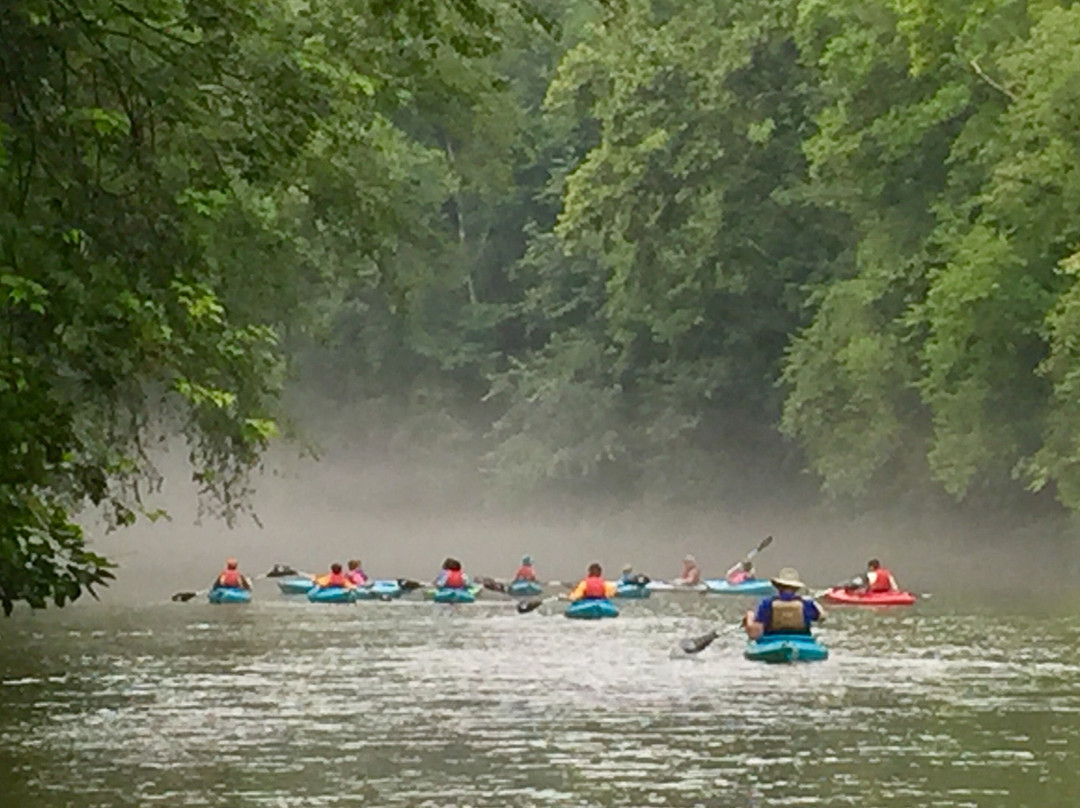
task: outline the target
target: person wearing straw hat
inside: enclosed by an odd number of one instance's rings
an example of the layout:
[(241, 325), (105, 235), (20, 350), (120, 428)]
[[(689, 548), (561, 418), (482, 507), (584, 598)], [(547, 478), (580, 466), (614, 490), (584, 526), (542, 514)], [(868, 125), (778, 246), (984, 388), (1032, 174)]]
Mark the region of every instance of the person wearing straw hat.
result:
[(629, 562), (623, 565), (620, 577), (618, 583), (622, 584), (631, 585), (637, 583), (636, 578), (633, 573), (633, 567)]
[(770, 579), (778, 594), (762, 600), (754, 611), (748, 611), (743, 617), (743, 625), (749, 638), (753, 640), (772, 634), (810, 634), (811, 623), (824, 621), (825, 613), (812, 598), (800, 597), (797, 592), (805, 587), (796, 569), (788, 567), (781, 569), (778, 575)]

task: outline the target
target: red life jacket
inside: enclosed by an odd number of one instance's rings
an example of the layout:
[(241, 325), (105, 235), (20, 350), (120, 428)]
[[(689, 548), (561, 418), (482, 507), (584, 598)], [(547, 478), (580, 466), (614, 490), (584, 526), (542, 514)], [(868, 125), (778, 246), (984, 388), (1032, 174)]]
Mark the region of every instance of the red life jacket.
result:
[(241, 588), (243, 585), (243, 577), (238, 570), (232, 569), (226, 569), (220, 575), (218, 581), (218, 586), (233, 588)]
[(536, 579), (535, 573), (532, 566), (520, 566), (515, 574), (515, 580), (524, 581), (535, 581)]
[(344, 588), (351, 583), (346, 575), (342, 573), (330, 573), (321, 579), (320, 584), (323, 588), (338, 587)]
[(460, 570), (447, 570), (443, 586), (445, 588), (464, 589), (467, 585), (464, 573)]
[(890, 571), (883, 567), (879, 567), (873, 574), (873, 579), (869, 584), (868, 591), (873, 592), (887, 592), (892, 591), (891, 581), (892, 577)]
[(602, 599), (607, 597), (607, 589), (605, 580), (601, 577), (594, 577), (590, 576), (585, 578), (584, 585), (585, 583), (582, 599)]

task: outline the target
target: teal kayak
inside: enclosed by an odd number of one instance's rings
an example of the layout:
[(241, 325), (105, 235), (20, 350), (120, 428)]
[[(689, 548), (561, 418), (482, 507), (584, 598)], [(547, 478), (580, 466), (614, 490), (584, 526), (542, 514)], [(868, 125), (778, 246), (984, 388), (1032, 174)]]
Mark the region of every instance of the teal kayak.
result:
[[(480, 594), (483, 588), (480, 584), (473, 584), (465, 589), (447, 588), (429, 588), (424, 591), (424, 598), (430, 600), (434, 600), (437, 602), (473, 602)], [(455, 596), (445, 595), (440, 599), (439, 594), (447, 592), (454, 592), (471, 595), (471, 598), (467, 600), (454, 600)]]
[(524, 580), (514, 580), (507, 588), (507, 594), (519, 597), (529, 597), (541, 595), (543, 592), (543, 587), (538, 583), (534, 581)]
[(748, 642), (744, 655), (748, 660), (772, 663), (810, 662), (827, 660), (828, 656), (828, 649), (819, 643), (811, 635), (798, 635), (776, 634), (763, 636), (758, 640)]
[(331, 587), (327, 587), (315, 586), (307, 594), (308, 600), (313, 603), (351, 603), (353, 600), (353, 591), (347, 588), (335, 586)]
[(303, 577), (295, 577), (291, 578), (286, 578), (278, 581), (278, 585), (282, 594), (291, 595), (305, 595), (316, 586), (313, 580)]
[(579, 619), (596, 619), (618, 617), (619, 609), (609, 599), (583, 599), (572, 603), (566, 608), (565, 617)]
[(208, 597), (208, 601), (213, 604), (249, 603), (252, 598), (252, 594), (250, 590), (241, 588), (229, 587), (214, 587), (209, 590)]
[(431, 599), (438, 603), (472, 603), (476, 600), (476, 595), (471, 588), (440, 588), (435, 591)]
[(642, 585), (630, 583), (618, 583), (616, 590), (615, 597), (627, 599), (643, 599), (651, 596), (651, 591), (646, 585)]
[(767, 596), (776, 594), (776, 590), (768, 579), (753, 578), (738, 584), (731, 584), (725, 579), (709, 579), (704, 581), (707, 593), (717, 594), (760, 596)]
[(355, 600), (386, 600), (399, 598), (404, 592), (398, 580), (388, 579), (380, 579), (353, 590), (353, 596)]

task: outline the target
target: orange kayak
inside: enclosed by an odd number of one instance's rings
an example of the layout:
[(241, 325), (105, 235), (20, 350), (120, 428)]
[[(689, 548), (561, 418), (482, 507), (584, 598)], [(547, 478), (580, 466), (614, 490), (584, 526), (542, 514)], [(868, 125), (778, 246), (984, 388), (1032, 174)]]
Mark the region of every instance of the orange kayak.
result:
[(831, 588), (822, 596), (822, 600), (832, 604), (876, 606), (894, 606), (911, 605), (915, 603), (917, 599), (915, 595), (909, 592), (900, 591), (884, 592), (869, 592), (839, 588)]

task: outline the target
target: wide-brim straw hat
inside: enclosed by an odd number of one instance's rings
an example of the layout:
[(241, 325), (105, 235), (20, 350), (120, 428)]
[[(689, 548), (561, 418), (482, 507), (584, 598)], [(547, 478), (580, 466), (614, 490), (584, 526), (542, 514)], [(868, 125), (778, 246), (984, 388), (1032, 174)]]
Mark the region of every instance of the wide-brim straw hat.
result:
[(805, 584), (800, 579), (798, 569), (787, 567), (780, 570), (778, 574), (770, 579), (772, 584), (777, 587), (783, 587), (797, 589), (805, 588)]

